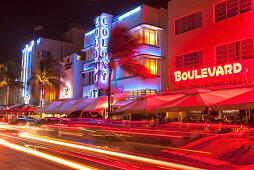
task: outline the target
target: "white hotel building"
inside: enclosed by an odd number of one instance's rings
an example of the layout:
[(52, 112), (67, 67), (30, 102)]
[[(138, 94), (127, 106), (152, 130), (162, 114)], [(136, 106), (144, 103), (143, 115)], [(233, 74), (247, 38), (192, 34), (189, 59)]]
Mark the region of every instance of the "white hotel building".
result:
[[(155, 75), (155, 77), (148, 79), (144, 79), (140, 77), (133, 77), (119, 67), (114, 70), (112, 76), (112, 93), (116, 93), (129, 91), (131, 92), (129, 97), (134, 97), (146, 94), (153, 94), (163, 90), (169, 86), (168, 73), (168, 39), (167, 41), (168, 33), (168, 26), (167, 17), (168, 13), (167, 9), (161, 8), (156, 9), (145, 5), (142, 5), (121, 15), (115, 17), (109, 14), (103, 13), (95, 19), (95, 29), (92, 30), (86, 33), (84, 37), (84, 49), (82, 50), (86, 55), (83, 70), (84, 85), (83, 88), (83, 97), (92, 98), (107, 94), (108, 76), (108, 72), (107, 63), (108, 59), (107, 50), (107, 46), (110, 30), (115, 26), (119, 25), (127, 27), (132, 34), (137, 37), (142, 45), (140, 49), (138, 49), (137, 59), (149, 69), (151, 73)], [(101, 63), (95, 68), (90, 65), (95, 62)]]

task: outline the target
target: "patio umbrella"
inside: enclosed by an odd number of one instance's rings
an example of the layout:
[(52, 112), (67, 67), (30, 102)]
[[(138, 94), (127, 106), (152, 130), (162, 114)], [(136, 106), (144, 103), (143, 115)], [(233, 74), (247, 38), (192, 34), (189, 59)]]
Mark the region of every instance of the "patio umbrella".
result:
[(146, 95), (148, 96), (141, 97), (127, 105), (120, 108), (114, 111), (113, 114), (126, 113), (144, 113), (154, 111), (156, 110), (152, 110), (171, 101), (173, 101), (183, 97), (185, 95), (181, 94), (170, 94), (166, 95)]

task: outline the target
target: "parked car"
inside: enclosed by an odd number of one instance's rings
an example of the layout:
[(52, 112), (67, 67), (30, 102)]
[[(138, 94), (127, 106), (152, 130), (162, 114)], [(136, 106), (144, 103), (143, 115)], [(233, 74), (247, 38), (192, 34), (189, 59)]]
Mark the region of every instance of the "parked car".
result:
[(97, 113), (99, 112), (85, 111), (76, 111), (71, 113), (66, 117), (69, 118), (102, 118), (101, 114)]

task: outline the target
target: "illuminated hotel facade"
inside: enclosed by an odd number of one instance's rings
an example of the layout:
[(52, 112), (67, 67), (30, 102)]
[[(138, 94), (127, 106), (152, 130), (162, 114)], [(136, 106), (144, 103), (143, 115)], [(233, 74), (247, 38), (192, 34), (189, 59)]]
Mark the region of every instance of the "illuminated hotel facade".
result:
[[(83, 97), (93, 98), (107, 94), (108, 76), (109, 71), (107, 67), (108, 57), (107, 48), (110, 30), (118, 25), (127, 27), (130, 33), (139, 40), (141, 44), (142, 44), (136, 57), (139, 62), (149, 69), (150, 73), (156, 75), (150, 79), (144, 79), (140, 77), (132, 76), (119, 67), (113, 70), (112, 79), (112, 94), (116, 93), (130, 91), (130, 97), (135, 97), (147, 94), (154, 94), (168, 87), (169, 82), (168, 79), (168, 52), (167, 48), (168, 44), (167, 36), (168, 32), (167, 13), (168, 13), (167, 9), (161, 8), (154, 8), (144, 5), (142, 5), (121, 15), (115, 17), (109, 14), (104, 13), (94, 19), (95, 29), (92, 30), (86, 33), (84, 37), (84, 49), (82, 50), (86, 55), (86, 61), (83, 70), (83, 75), (85, 83), (83, 90)], [(91, 63), (101, 63), (93, 67)]]
[[(40, 60), (49, 56), (56, 57), (60, 62), (62, 56), (67, 56), (72, 54), (81, 50), (82, 46), (84, 30), (76, 28), (72, 28), (63, 34), (63, 41), (61, 41), (45, 38), (38, 38), (32, 41), (28, 44), (25, 47), (22, 51), (22, 65), (21, 80), (24, 84), (24, 87), (22, 91), (22, 97), (23, 103), (28, 104), (32, 103), (36, 105), (39, 104), (40, 96), (40, 92), (36, 93), (32, 99), (30, 86), (29, 81), (33, 73), (38, 69)], [(60, 91), (50, 92), (49, 93), (45, 91), (45, 99), (44, 103), (48, 103), (61, 97)]]
[(231, 85), (236, 84), (249, 84), (254, 82), (254, 60), (253, 49), (254, 23), (253, 0), (211, 0), (207, 1), (201, 0), (187, 0), (183, 1), (173, 0), (168, 3), (168, 25), (169, 31), (168, 38), (169, 42), (168, 47), (169, 51), (170, 89), (180, 89), (206, 87)]

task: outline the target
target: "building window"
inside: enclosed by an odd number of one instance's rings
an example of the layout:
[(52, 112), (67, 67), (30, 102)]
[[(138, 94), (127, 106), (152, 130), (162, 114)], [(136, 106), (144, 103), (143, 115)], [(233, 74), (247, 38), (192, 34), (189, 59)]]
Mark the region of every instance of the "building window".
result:
[(39, 60), (40, 56), (40, 51), (38, 51), (37, 59), (38, 58)]
[(214, 6), (215, 10), (215, 21), (217, 22), (225, 19), (228, 18), (241, 14), (246, 12), (251, 11), (251, 0), (226, 0), (219, 3)]
[(249, 39), (248, 39), (231, 43), (223, 45), (217, 46), (216, 49), (216, 60), (217, 64), (223, 64), (225, 63), (237, 61), (250, 59), (254, 58), (253, 51), (253, 38)]
[(46, 50), (42, 50), (42, 56), (43, 58), (47, 57), (51, 55), (51, 52)]
[(86, 77), (85, 74), (82, 74), (82, 78), (86, 79), (84, 78)]
[(89, 85), (94, 84), (94, 72), (87, 72), (89, 73), (82, 74), (82, 78), (85, 78), (85, 85)]
[(87, 50), (85, 56), (86, 57), (85, 61), (90, 62), (88, 61), (93, 61), (94, 59), (94, 48)]
[(140, 30), (134, 32), (133, 34), (134, 36), (138, 41), (138, 43), (142, 44), (146, 44), (150, 45), (157, 46), (157, 31), (155, 30), (153, 30), (145, 28), (143, 28), (139, 29)]
[(198, 51), (182, 55), (176, 57), (176, 68), (179, 69), (185, 69), (198, 68), (203, 66), (203, 51), (201, 50), (202, 51)]
[(134, 75), (134, 74), (128, 71), (124, 70), (124, 77), (133, 77)]
[(157, 90), (153, 90), (148, 89), (144, 90), (141, 90), (129, 91), (128, 96), (124, 99), (127, 100), (137, 99), (137, 97), (138, 97), (146, 95), (157, 94), (158, 93)]
[(56, 96), (56, 92), (49, 92), (48, 101), (49, 102), (56, 100), (57, 94)]
[(157, 74), (157, 66), (156, 59), (153, 59), (145, 58), (144, 66), (149, 70), (150, 74), (158, 75)]
[(176, 20), (175, 21), (175, 35), (182, 34), (182, 33), (190, 31), (190, 30), (194, 30), (194, 29), (202, 27), (202, 12), (200, 11), (196, 11), (198, 12), (195, 12), (189, 15), (183, 17)]
[(145, 28), (144, 31), (144, 43), (147, 44), (156, 46), (157, 45), (156, 42), (156, 31), (148, 29)]

